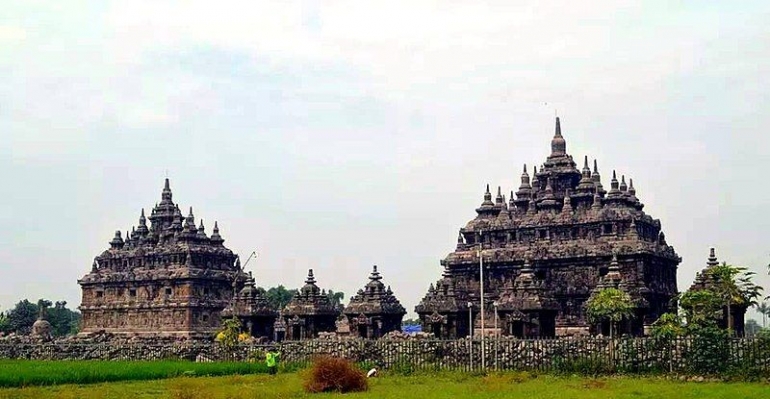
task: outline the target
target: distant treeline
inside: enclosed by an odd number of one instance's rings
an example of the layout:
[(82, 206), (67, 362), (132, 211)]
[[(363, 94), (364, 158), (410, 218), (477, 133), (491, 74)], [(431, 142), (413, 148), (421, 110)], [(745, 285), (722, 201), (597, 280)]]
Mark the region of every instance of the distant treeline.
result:
[(57, 337), (78, 333), (81, 314), (68, 308), (66, 301), (60, 301), (52, 302), (43, 298), (34, 303), (24, 299), (16, 304), (13, 308), (4, 312), (0, 312), (0, 333), (6, 334), (13, 333), (26, 335), (31, 332), (32, 326), (41, 314), (41, 309), (45, 308), (44, 318), (52, 325), (52, 334)]

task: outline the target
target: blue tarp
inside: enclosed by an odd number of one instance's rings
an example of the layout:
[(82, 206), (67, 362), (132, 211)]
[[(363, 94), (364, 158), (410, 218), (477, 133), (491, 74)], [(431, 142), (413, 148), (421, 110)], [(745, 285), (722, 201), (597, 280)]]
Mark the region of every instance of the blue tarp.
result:
[(421, 325), (406, 325), (402, 327), (402, 331), (405, 333), (414, 333), (421, 332)]

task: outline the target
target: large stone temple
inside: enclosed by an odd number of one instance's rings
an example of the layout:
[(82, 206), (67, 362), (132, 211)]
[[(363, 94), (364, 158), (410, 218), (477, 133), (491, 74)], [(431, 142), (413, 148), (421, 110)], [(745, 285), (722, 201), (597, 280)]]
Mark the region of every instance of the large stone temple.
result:
[(168, 179), (166, 179), (160, 202), (152, 210), (148, 219), (142, 209), (138, 227), (123, 237), (120, 231), (116, 232), (109, 248), (95, 258), (91, 271), (78, 281), (82, 288), (82, 334), (105, 332), (124, 335), (151, 336), (163, 335), (194, 338), (211, 337), (220, 325), (221, 312), (230, 302), (237, 288), (233, 282), (249, 280), (249, 276), (243, 273), (237, 256), (224, 245), (216, 221), (210, 236), (206, 234), (202, 220), (196, 228), (196, 221), (191, 208), (187, 217), (183, 216), (178, 205), (173, 202)]
[(681, 259), (665, 239), (660, 222), (644, 212), (632, 180), (612, 173), (609, 192), (604, 189), (595, 159), (591, 170), (586, 156), (581, 171), (566, 150), (566, 141), (562, 135), (559, 118), (556, 118), (555, 134), (551, 142), (551, 153), (539, 169), (534, 168), (531, 181), (525, 164), (519, 188), (507, 201), (499, 187), (494, 201), (488, 185), (476, 217), (460, 230), (456, 249), (441, 262), (444, 267), (443, 277), (431, 287), (416, 309), (424, 330), (443, 338), (465, 337), (473, 330), (479, 332), (481, 301), (480, 269), (483, 257), (484, 275), (485, 334), (494, 333), (524, 337), (543, 337), (577, 335), (605, 331), (607, 326), (590, 326), (585, 315), (585, 302), (601, 288), (618, 288), (628, 293), (633, 300), (636, 316), (625, 324), (623, 333), (641, 335), (661, 314), (674, 309), (677, 292), (676, 271)]

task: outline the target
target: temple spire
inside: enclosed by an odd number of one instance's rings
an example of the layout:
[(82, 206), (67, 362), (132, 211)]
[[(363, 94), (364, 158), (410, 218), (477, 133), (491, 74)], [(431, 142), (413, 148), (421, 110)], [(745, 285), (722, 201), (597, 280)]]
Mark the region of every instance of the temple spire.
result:
[(594, 159), (593, 170), (591, 177), (593, 181), (596, 188), (596, 190), (600, 195), (604, 195), (606, 193), (601, 182), (601, 178), (598, 169), (597, 161), (598, 160)]
[(372, 281), (380, 281), (382, 278), (380, 274), (377, 269), (377, 265), (373, 265), (373, 270), (369, 278)]
[(486, 184), (486, 190), (484, 196), (484, 200), (479, 208), (475, 209), (479, 215), (487, 215), (493, 212), (496, 208), (495, 203), (492, 202), (492, 196), (490, 191), (489, 184)]
[(313, 286), (316, 282), (315, 277), (314, 279), (313, 269), (309, 269), (308, 271), (308, 275), (305, 282), (307, 284), (313, 284)]
[(217, 245), (221, 245), (224, 241), (224, 239), (220, 236), (219, 227), (218, 229), (218, 224), (215, 220), (215, 222), (210, 239), (213, 244)]
[(555, 157), (562, 156), (566, 155), (566, 142), (563, 137), (561, 131), (560, 121), (559, 117), (556, 117), (555, 128), (555, 134), (552, 140), (551, 145), (552, 152), (550, 157)]
[(165, 179), (164, 187), (162, 191), (162, 197), (161, 204), (171, 204), (172, 202), (172, 193), (170, 187), (170, 182), (168, 178)]
[(709, 253), (708, 261), (707, 264), (707, 268), (712, 268), (718, 265), (719, 263), (717, 258), (715, 254), (715, 248), (711, 246)]

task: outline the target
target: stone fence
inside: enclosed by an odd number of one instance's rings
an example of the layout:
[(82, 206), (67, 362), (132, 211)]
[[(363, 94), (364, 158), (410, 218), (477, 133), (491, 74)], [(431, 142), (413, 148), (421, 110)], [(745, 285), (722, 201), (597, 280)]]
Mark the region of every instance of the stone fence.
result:
[(281, 352), (281, 361), (286, 364), (305, 365), (318, 355), (340, 356), (361, 363), (386, 369), (413, 370), (481, 370), (482, 366), (489, 370), (529, 370), (575, 372), (627, 372), (631, 373), (720, 371), (720, 367), (741, 368), (764, 374), (770, 373), (770, 340), (748, 339), (729, 339), (717, 345), (689, 338), (666, 342), (648, 338), (609, 339), (605, 338), (549, 339), (527, 340), (503, 338), (485, 340), (484, 344), (479, 340), (391, 339), (370, 340), (356, 339), (321, 339), (306, 341), (283, 342), (275, 345), (243, 344), (229, 351), (217, 343), (194, 341), (152, 343), (148, 342), (95, 342), (83, 343), (76, 340), (64, 340), (45, 343), (0, 341), (0, 359), (93, 360), (142, 360), (177, 359), (195, 361), (233, 360), (240, 361), (263, 361), (265, 351), (273, 346)]

